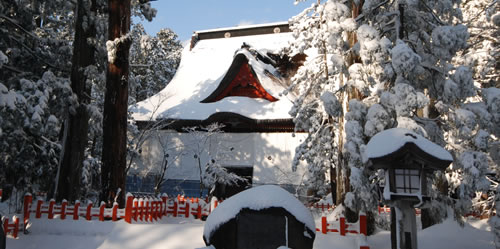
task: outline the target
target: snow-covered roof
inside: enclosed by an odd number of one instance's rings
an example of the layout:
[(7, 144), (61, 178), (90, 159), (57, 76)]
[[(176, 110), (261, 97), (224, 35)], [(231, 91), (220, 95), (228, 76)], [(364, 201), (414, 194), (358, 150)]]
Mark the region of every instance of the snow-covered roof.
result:
[(195, 34), (200, 33), (205, 33), (219, 31), (231, 31), (245, 29), (257, 28), (273, 26), (285, 25), (289, 25), (287, 21), (283, 21), (281, 22), (275, 22), (271, 23), (257, 24), (243, 25), (235, 27), (225, 27), (212, 29), (202, 30), (196, 31)]
[(235, 217), (242, 209), (246, 208), (254, 210), (260, 210), (273, 207), (283, 208), (295, 217), (299, 221), (305, 224), (311, 231), (315, 232), (315, 223), (310, 211), (297, 199), (287, 191), (275, 185), (264, 185), (246, 190), (235, 195), (221, 203), (207, 218), (204, 229), (204, 238), (209, 239), (211, 234), (221, 225)]
[[(287, 119), (292, 118), (288, 113), (292, 106), (291, 95), (280, 96), (281, 92), (285, 89), (283, 85), (277, 84), (267, 75), (266, 71), (273, 73), (274, 68), (252, 56), (247, 49), (241, 49), (244, 43), (250, 45), (252, 49), (262, 52), (276, 52), (287, 45), (292, 38), (292, 33), (285, 33), (245, 36), (230, 38), (199, 40), (191, 51), (189, 47), (184, 48), (180, 64), (176, 74), (170, 83), (159, 93), (131, 107), (132, 116), (135, 120), (146, 121), (160, 119), (172, 119), (205, 120), (213, 114), (220, 112), (232, 112), (253, 119)], [(264, 89), (271, 95), (280, 100), (273, 102), (264, 99), (243, 97), (227, 97), (219, 101), (211, 103), (200, 103), (217, 88), (237, 54), (244, 54), (248, 58), (248, 63), (253, 69)]]
[[(421, 136), (416, 133), (404, 128), (393, 128), (382, 131), (373, 136), (366, 146), (365, 155), (368, 160), (372, 160), (386, 157), (396, 153), (409, 144), (415, 145), (421, 151), (439, 160), (449, 164), (453, 161), (452, 155), (445, 149)], [(418, 151), (414, 151), (412, 152), (418, 153)]]

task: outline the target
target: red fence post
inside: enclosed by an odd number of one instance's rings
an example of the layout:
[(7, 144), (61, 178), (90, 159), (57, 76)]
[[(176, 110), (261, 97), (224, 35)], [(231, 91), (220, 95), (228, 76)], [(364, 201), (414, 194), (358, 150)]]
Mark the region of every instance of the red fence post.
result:
[(9, 231), (9, 227), (8, 223), (9, 219), (5, 217), (2, 226), (3, 224), (3, 229), (5, 234), (7, 235)]
[(363, 235), (367, 236), (367, 218), (365, 214), (360, 214), (359, 220), (359, 224), (360, 234), (365, 234)]
[(34, 216), (38, 219), (39, 218), (41, 218), (41, 209), (43, 202), (41, 199), (38, 199), (37, 202), (36, 215)]
[(163, 211), (162, 209), (163, 214), (161, 214), (166, 216), (167, 214), (168, 202), (167, 204), (168, 196), (164, 193), (161, 198), (162, 199), (163, 207)]
[(172, 216), (175, 217), (177, 217), (178, 213), (178, 203), (174, 198), (172, 210), (171, 213), (172, 211)]
[(160, 198), (156, 198), (157, 207), (156, 212), (157, 219), (161, 219), (162, 217), (162, 202)]
[(346, 226), (345, 217), (340, 217), (340, 234), (341, 236), (345, 236), (346, 234)]
[(16, 238), (17, 238), (18, 234), (19, 226), (19, 220), (17, 216), (14, 216), (13, 219), (14, 223), (13, 226), (14, 224), (13, 233), (13, 237)]
[(321, 231), (323, 234), (327, 234), (327, 228), (328, 226), (327, 219), (324, 215), (322, 218), (321, 227)]
[(150, 211), (150, 203), (149, 198), (145, 198), (144, 202), (145, 206), (144, 220), (147, 221), (149, 221)]
[(99, 221), (104, 221), (105, 204), (105, 203), (106, 202), (102, 201), (99, 209)]
[(133, 215), (132, 213), (134, 221), (137, 221), (138, 216), (139, 212), (139, 208), (138, 204), (139, 206), (138, 200), (139, 199), (135, 198), (133, 200)]
[(86, 214), (86, 218), (87, 220), (91, 220), (91, 212), (93, 203), (90, 200), (87, 205)]
[(155, 199), (152, 199), (151, 202), (151, 216), (150, 221), (157, 220), (156, 214), (157, 203)]
[(139, 202), (138, 215), (140, 220), (143, 221), (143, 215), (144, 211), (143, 213), (144, 205), (144, 199), (142, 198), (140, 198), (138, 204)]
[(32, 195), (29, 193), (27, 193), (24, 198), (23, 218), (23, 232), (26, 233), (27, 233), (27, 226), (29, 222), (31, 205), (32, 205)]
[(196, 219), (201, 219), (202, 215), (202, 208), (199, 202), (197, 204), (196, 212), (192, 214), (194, 215)]
[(66, 214), (67, 200), (63, 199), (60, 212), (60, 216), (61, 220), (64, 220), (66, 218)]
[(73, 220), (78, 220), (79, 218), (79, 214), (80, 202), (78, 199), (75, 203), (73, 213)]
[(185, 203), (185, 208), (184, 212), (185, 218), (189, 218), (190, 212), (190, 203), (191, 202), (187, 201)]
[(134, 198), (132, 194), (131, 193), (127, 193), (126, 199), (125, 214), (125, 218), (124, 218), (126, 222), (131, 223), (132, 217), (133, 206)]
[(113, 203), (112, 214), (112, 221), (117, 221), (117, 215), (118, 207), (118, 203), (116, 202)]
[(54, 213), (55, 200), (53, 199), (51, 199), (49, 203), (48, 215), (48, 219), (53, 219)]

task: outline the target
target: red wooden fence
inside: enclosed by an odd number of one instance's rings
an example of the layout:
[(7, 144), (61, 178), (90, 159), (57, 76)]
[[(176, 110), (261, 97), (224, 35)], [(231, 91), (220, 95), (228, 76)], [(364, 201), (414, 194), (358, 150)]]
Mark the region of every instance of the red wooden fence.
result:
[(337, 221), (329, 222), (325, 216), (321, 217), (321, 228), (316, 228), (316, 231), (320, 232), (323, 234), (334, 233), (338, 233), (342, 236), (346, 236), (348, 234), (356, 234), (359, 236), (358, 239), (359, 249), (369, 249), (369, 246), (366, 245), (367, 227), (367, 219), (365, 214), (361, 213), (359, 217), (358, 222), (354, 223), (347, 223), (345, 217), (341, 216)]
[[(75, 220), (82, 218), (87, 220), (91, 220), (96, 218), (101, 221), (108, 220), (116, 221), (122, 219), (129, 223), (136, 221), (153, 222), (166, 216), (181, 217), (189, 218), (191, 216), (196, 219), (200, 219), (204, 216), (208, 216), (211, 210), (211, 206), (206, 200), (195, 198), (187, 198), (179, 196), (169, 199), (165, 194), (161, 198), (151, 197), (136, 198), (131, 194), (127, 194), (125, 208), (119, 210), (117, 202), (110, 208), (106, 208), (105, 203), (101, 203), (98, 207), (94, 207), (93, 203), (89, 201), (86, 205), (83, 205), (77, 200), (74, 205), (68, 205), (68, 202), (64, 200), (59, 206), (53, 199), (47, 202), (40, 199), (34, 202), (31, 194), (26, 194), (24, 200), (24, 212), (23, 225), (25, 232), (30, 218), (34, 213), (34, 218), (40, 218), (45, 215), (48, 219), (52, 219), (56, 216), (63, 220), (69, 217)], [(214, 207), (218, 204), (216, 201)]]
[(331, 222), (327, 221), (327, 217), (323, 216), (321, 219), (321, 228), (316, 228), (316, 231), (320, 232), (324, 234), (331, 233), (338, 233), (342, 236), (346, 236), (346, 234), (360, 234), (367, 235), (367, 219), (365, 214), (360, 214), (358, 222), (354, 223), (347, 223), (344, 217), (340, 217), (338, 221)]
[(321, 209), (322, 212), (329, 211), (333, 211), (335, 209), (335, 205), (327, 203), (315, 203), (310, 206), (311, 208), (320, 209)]
[[(386, 213), (390, 213), (391, 212), (391, 208), (384, 205), (383, 207), (379, 206), (378, 209), (378, 214)], [(415, 213), (416, 215), (420, 215), (421, 213), (421, 209), (417, 208), (415, 208)]]

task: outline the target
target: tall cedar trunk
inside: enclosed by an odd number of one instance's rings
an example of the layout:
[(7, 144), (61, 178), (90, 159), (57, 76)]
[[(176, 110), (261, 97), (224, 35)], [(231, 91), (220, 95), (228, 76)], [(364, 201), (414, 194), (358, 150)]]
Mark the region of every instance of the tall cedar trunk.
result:
[[(332, 198), (332, 202), (335, 202), (337, 198), (337, 184), (336, 186), (337, 176), (336, 171), (333, 164), (330, 163), (329, 167), (330, 173), (330, 190)], [(327, 81), (329, 77), (328, 66), (327, 46), (325, 41), (322, 41), (323, 57), (323, 63), (325, 71), (325, 78)], [(328, 118), (328, 123), (333, 123), (333, 119), (330, 115)], [(320, 23), (324, 22), (323, 21), (323, 12), (321, 12), (320, 17)], [(317, 3), (319, 5), (321, 4), (321, 0), (318, 0)]]
[(116, 199), (120, 207), (124, 206), (124, 198), (126, 174), (126, 149), (127, 139), (126, 135), (127, 125), (128, 82), (129, 72), (129, 57), (130, 39), (125, 39), (130, 29), (130, 0), (108, 0), (109, 14), (108, 40), (114, 41), (117, 38), (123, 40), (116, 45), (116, 57), (114, 61), (109, 61), (108, 66), (104, 107), (103, 122), (103, 145), (102, 156), (101, 179), (102, 188), (101, 199), (109, 205)]
[[(441, 222), (441, 220), (437, 216), (433, 214), (432, 208), (421, 208), (421, 217), (422, 229), (425, 229)], [(441, 175), (441, 178), (435, 180), (436, 186), (438, 191), (444, 196), (446, 196), (448, 192), (448, 183), (444, 175)], [(435, 105), (437, 101), (434, 99), (430, 98), (430, 102), (427, 107), (428, 111), (428, 118), (435, 119), (440, 115), (436, 109)], [(429, 178), (427, 182), (431, 181)]]
[[(350, 191), (350, 169), (348, 168), (346, 159), (343, 155), (344, 137), (344, 124), (345, 120), (343, 116), (339, 120), (339, 131), (342, 133), (339, 135), (338, 152), (338, 161), (337, 172), (336, 204), (343, 204), (346, 193)], [(341, 100), (343, 101), (344, 111), (348, 111), (348, 104), (350, 100), (354, 98), (361, 99), (360, 93), (355, 88), (349, 88), (347, 94), (341, 93)], [(355, 3), (358, 1), (351, 1), (352, 18), (356, 18), (361, 12), (364, 1), (360, 0), (358, 4)], [(346, 207), (346, 217), (349, 222), (355, 222), (359, 216), (355, 212)], [(347, 68), (353, 64), (361, 60), (351, 52), (347, 59)], [(353, 32), (348, 34), (349, 46), (352, 47), (356, 44), (357, 40), (356, 33)]]
[(88, 22), (88, 27), (84, 30), (83, 25), (84, 17), (87, 17), (96, 12), (96, 5), (95, 0), (90, 1), (90, 8), (86, 7), (87, 3), (83, 0), (78, 0), (76, 9), (77, 15), (75, 27), (75, 35), (73, 51), (71, 77), (71, 86), (74, 93), (78, 96), (79, 104), (75, 115), (69, 115), (64, 127), (65, 131), (64, 141), (63, 142), (64, 146), (57, 187), (56, 199), (59, 201), (66, 199), (72, 201), (79, 199), (81, 194), (81, 188), (80, 186), (83, 161), (85, 158), (84, 152), (87, 144), (89, 114), (87, 110), (87, 106), (90, 102), (91, 86), (86, 84), (87, 77), (84, 72), (84, 68), (95, 63), (95, 47), (87, 42), (87, 40), (96, 36), (95, 22)]

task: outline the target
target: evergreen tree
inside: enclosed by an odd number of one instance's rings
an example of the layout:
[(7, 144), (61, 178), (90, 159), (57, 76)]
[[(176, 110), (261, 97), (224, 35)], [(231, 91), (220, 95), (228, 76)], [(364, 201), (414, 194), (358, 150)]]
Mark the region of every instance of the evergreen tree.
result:
[[(446, 214), (445, 204), (451, 204), (458, 215), (470, 209), (471, 197), (474, 193), (487, 187), (484, 176), (487, 170), (492, 167), (489, 150), (492, 141), (496, 139), (498, 124), (494, 117), (498, 112), (496, 108), (497, 88), (484, 89), (474, 84), (473, 73), (466, 65), (457, 64), (456, 53), (466, 50), (469, 37), (466, 26), (462, 25), (459, 1), (331, 1), (315, 4), (291, 20), (291, 27), (297, 40), (291, 48), (291, 52), (318, 51), (317, 57), (311, 52), (304, 65), (293, 79), (290, 91), (297, 91), (299, 96), (291, 113), (295, 118), (296, 128), (310, 132), (309, 136), (299, 149), (298, 157), (308, 161), (312, 181), (324, 176), (328, 163), (337, 167), (337, 182), (348, 182), (348, 188), (344, 188), (346, 206), (353, 210), (374, 211), (377, 205), (377, 187), (383, 175), (365, 168), (364, 146), (373, 135), (385, 129), (396, 127), (408, 128), (441, 145), (452, 152), (456, 161), (446, 172), (446, 178), (438, 173), (430, 181), (431, 194), (434, 198), (432, 214), (437, 221)], [(450, 186), (443, 193), (437, 190), (446, 179)], [(326, 125), (333, 126), (337, 139), (332, 132), (324, 133)], [(334, 152), (340, 150), (335, 156), (322, 151)], [(339, 118), (330, 119), (340, 112)]]
[(179, 40), (177, 40), (177, 36), (171, 29), (161, 29), (154, 37), (147, 35), (141, 24), (136, 24), (131, 32), (132, 41), (130, 62), (131, 64), (130, 89), (130, 97), (129, 104), (141, 101), (157, 93), (166, 86), (166, 85), (173, 77), (180, 62), (180, 56), (182, 48)]
[(71, 75), (71, 85), (73, 92), (77, 95), (79, 102), (76, 113), (67, 115), (64, 125), (63, 139), (62, 143), (64, 148), (61, 153), (61, 160), (58, 172), (58, 176), (56, 188), (56, 199), (59, 201), (66, 199), (71, 202), (81, 198), (81, 178), (83, 165), (85, 158), (85, 149), (88, 144), (88, 135), (89, 117), (88, 106), (90, 102), (91, 86), (87, 81), (86, 67), (95, 65), (95, 45), (87, 41), (96, 38), (96, 26), (95, 24), (97, 11), (96, 0), (91, 1), (77, 0), (77, 16), (75, 24), (75, 36), (73, 48), (73, 53)]

